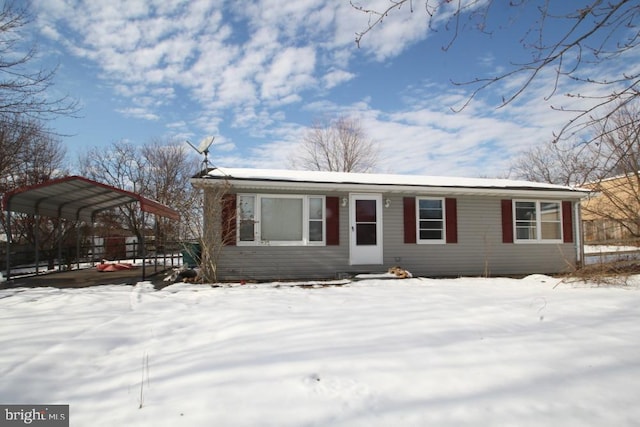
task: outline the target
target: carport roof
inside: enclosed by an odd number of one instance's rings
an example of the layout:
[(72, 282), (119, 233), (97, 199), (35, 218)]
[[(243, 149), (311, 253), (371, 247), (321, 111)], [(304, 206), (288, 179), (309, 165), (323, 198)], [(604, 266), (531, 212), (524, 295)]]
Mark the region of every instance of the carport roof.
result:
[(79, 176), (68, 176), (39, 184), (19, 188), (6, 193), (3, 198), (3, 210), (53, 217), (59, 217), (72, 220), (92, 221), (94, 214), (106, 210), (131, 203), (138, 202), (142, 211), (176, 220), (180, 218), (178, 212), (171, 208), (137, 194)]

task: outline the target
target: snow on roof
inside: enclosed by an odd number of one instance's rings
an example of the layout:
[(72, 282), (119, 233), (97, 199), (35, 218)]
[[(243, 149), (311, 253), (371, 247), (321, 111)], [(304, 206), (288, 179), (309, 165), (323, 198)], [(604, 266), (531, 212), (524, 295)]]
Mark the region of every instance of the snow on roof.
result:
[(241, 168), (215, 168), (208, 172), (204, 178), (208, 177), (218, 179), (283, 182), (329, 184), (379, 185), (396, 186), (440, 187), (459, 188), (492, 189), (507, 189), (588, 192), (588, 190), (573, 187), (526, 181), (518, 180), (435, 176), (427, 176), (392, 174), (356, 173), (317, 171), (307, 171)]

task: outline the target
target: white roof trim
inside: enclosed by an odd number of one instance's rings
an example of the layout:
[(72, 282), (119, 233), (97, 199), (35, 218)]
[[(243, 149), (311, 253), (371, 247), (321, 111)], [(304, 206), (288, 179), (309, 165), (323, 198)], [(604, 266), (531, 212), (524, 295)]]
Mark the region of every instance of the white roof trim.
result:
[(294, 189), (327, 189), (339, 191), (377, 191), (393, 193), (398, 192), (423, 192), (449, 194), (527, 194), (542, 194), (578, 198), (584, 197), (589, 190), (565, 186), (517, 180), (455, 177), (382, 174), (280, 170), (237, 168), (217, 168), (210, 171), (205, 175), (194, 179), (194, 184), (205, 184), (207, 180), (217, 181), (226, 178), (235, 188)]

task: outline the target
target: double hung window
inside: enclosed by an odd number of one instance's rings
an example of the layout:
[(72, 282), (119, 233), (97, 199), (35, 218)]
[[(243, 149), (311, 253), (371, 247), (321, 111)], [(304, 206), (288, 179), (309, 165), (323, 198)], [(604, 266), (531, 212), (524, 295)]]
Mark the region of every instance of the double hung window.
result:
[(445, 243), (445, 212), (444, 199), (440, 198), (417, 198), (417, 211), (418, 243)]
[(561, 202), (537, 201), (514, 201), (515, 223), (515, 233), (516, 241), (525, 242), (542, 241), (559, 242), (562, 238), (562, 223)]
[(253, 245), (265, 244), (270, 245), (325, 245), (325, 198), (321, 196), (289, 195), (259, 195), (238, 195), (238, 244)]

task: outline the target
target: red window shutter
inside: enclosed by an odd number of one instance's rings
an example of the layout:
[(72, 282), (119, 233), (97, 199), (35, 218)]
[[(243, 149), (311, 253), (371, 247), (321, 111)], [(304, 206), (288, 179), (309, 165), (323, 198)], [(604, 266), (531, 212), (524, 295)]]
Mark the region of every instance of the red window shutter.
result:
[(563, 235), (563, 241), (566, 243), (573, 243), (573, 224), (572, 205), (572, 201), (562, 201), (562, 213)]
[(501, 200), (502, 225), (502, 229), (503, 243), (514, 243), (513, 228), (513, 206), (511, 200)]
[(409, 244), (416, 243), (416, 199), (413, 197), (403, 197), (404, 221), (404, 243)]
[(458, 243), (457, 226), (457, 200), (453, 198), (446, 198), (445, 201), (446, 227), (446, 243)]
[(326, 197), (325, 203), (326, 209), (326, 245), (339, 245), (339, 197)]
[(223, 245), (236, 246), (236, 229), (237, 228), (236, 221), (236, 202), (237, 198), (235, 194), (228, 194), (223, 196), (222, 203), (221, 222)]

